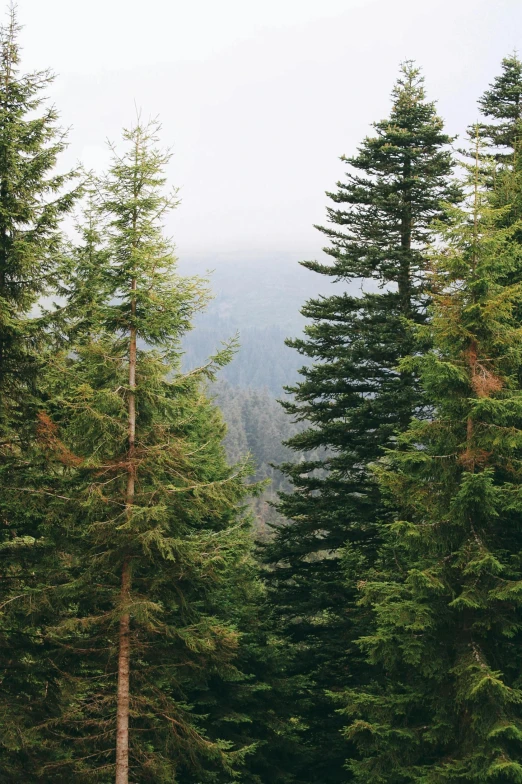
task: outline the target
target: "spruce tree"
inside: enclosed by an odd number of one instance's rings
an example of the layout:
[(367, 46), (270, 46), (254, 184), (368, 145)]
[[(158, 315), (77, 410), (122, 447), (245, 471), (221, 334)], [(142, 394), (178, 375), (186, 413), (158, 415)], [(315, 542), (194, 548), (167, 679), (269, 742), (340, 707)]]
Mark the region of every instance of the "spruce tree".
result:
[(41, 504), (46, 468), (43, 456), (35, 444), (39, 398), (39, 378), (46, 335), (43, 320), (30, 316), (40, 297), (46, 293), (56, 271), (61, 243), (60, 222), (71, 208), (77, 194), (71, 182), (75, 174), (57, 174), (55, 166), (67, 142), (58, 125), (57, 111), (46, 104), (45, 93), (53, 78), (49, 71), (25, 73), (21, 70), (19, 34), (15, 8), (11, 7), (7, 22), (0, 28), (0, 776), (4, 782), (30, 782), (39, 743), (34, 727), (47, 716), (54, 715), (57, 708), (56, 672), (49, 660), (47, 648), (40, 627), (53, 613), (46, 604), (44, 564), (46, 548), (40, 533)]
[[(314, 363), (301, 369), (302, 380), (291, 391), (294, 399), (283, 404), (290, 415), (310, 426), (288, 442), (299, 453), (322, 449), (324, 458), (283, 465), (283, 471), (293, 484), (294, 493), (281, 495), (280, 510), (290, 522), (278, 530), (265, 555), (271, 567), (268, 577), (277, 626), (284, 631), (296, 657), (288, 675), (301, 678), (300, 707), (305, 749), (297, 781), (341, 782), (347, 777), (344, 768), (346, 749), (339, 733), (342, 723), (328, 694), (365, 678), (366, 667), (354, 643), (366, 627), (366, 611), (358, 608), (356, 584), (374, 559), (380, 543), (382, 522), (388, 517), (369, 466), (393, 440), (396, 431), (406, 429), (413, 413), (424, 406), (414, 373), (396, 371), (399, 360), (413, 350), (413, 336), (407, 321), (424, 324), (428, 294), (425, 276), (427, 247), (433, 221), (441, 215), (440, 200), (454, 200), (458, 194), (449, 181), (452, 165), (448, 138), (433, 103), (426, 100), (422, 76), (415, 65), (407, 61), (394, 88), (390, 117), (373, 125), (375, 133), (364, 140), (356, 156), (342, 159), (349, 167), (346, 180), (338, 183), (338, 191), (328, 194), (334, 205), (328, 208), (329, 225), (317, 228), (327, 237), (329, 263), (303, 262), (304, 266), (335, 281), (365, 282), (360, 294), (342, 293), (309, 301), (301, 312), (310, 319), (304, 337), (287, 342)], [(346, 578), (339, 555), (347, 546), (351, 547), (352, 570)]]
[(30, 311), (44, 293), (56, 270), (60, 239), (60, 220), (72, 208), (76, 191), (64, 191), (75, 174), (56, 174), (55, 169), (58, 157), (65, 150), (66, 138), (57, 125), (58, 116), (55, 109), (45, 105), (45, 92), (54, 78), (48, 70), (25, 74), (20, 72), (19, 26), (12, 6), (7, 24), (0, 28), (0, 339), (0, 426), (4, 427), (25, 417), (38, 366), (38, 355), (34, 345), (38, 338), (39, 320), (26, 318)]
[(125, 147), (121, 155), (116, 149), (108, 177), (98, 189), (101, 203), (91, 200), (81, 246), (74, 255), (67, 303), (62, 314), (65, 345), (49, 363), (47, 406), (41, 416), (40, 442), (53, 469), (46, 518), (47, 534), (63, 558), (54, 575), (60, 612), (55, 624), (46, 624), (45, 637), (55, 648), (53, 659), (61, 676), (63, 713), (45, 724), (46, 738), (55, 756), (39, 770), (40, 780), (116, 782), (230, 782), (247, 752), (241, 731), (230, 729), (250, 720), (224, 698), (231, 683), (247, 680), (237, 667), (240, 617), (256, 595), (249, 520), (243, 513), (248, 465), (228, 466), (222, 444), (224, 425), (201, 387), (231, 355), (226, 348), (204, 367), (183, 375), (180, 371), (180, 339), (207, 298), (202, 281), (177, 276), (172, 246), (163, 233), (163, 216), (175, 205), (175, 194), (164, 193), (164, 169), (170, 156), (157, 147), (157, 124), (137, 125), (124, 134)]
[(479, 124), (479, 133), (484, 142), (495, 150), (496, 157), (499, 161), (504, 163), (512, 159), (515, 149), (522, 139), (522, 62), (516, 53), (502, 60), (502, 73), (495, 79), (490, 87), (479, 100), (479, 107), (481, 112), (491, 122)]
[(424, 357), (407, 360), (402, 367), (417, 368), (436, 415), (429, 421), (416, 420), (378, 468), (380, 480), (396, 513), (378, 563), (361, 588), (361, 602), (375, 613), (376, 627), (359, 643), (376, 666), (374, 682), (367, 688), (353, 688), (347, 692), (345, 712), (353, 718), (347, 734), (356, 742), (362, 758), (351, 760), (355, 781), (373, 783), (522, 782), (521, 600), (522, 576), (520, 518), (522, 423), (521, 391), (522, 335), (517, 305), (521, 294), (520, 283), (509, 283), (509, 275), (521, 266), (522, 252), (516, 237), (519, 225), (502, 226), (485, 183), (481, 183), (479, 154), (470, 167), (470, 197), (465, 209), (451, 208), (448, 228), (441, 227), (444, 250), (435, 256), (433, 320), (429, 328), (434, 349)]
[[(498, 219), (506, 226), (517, 222), (522, 215), (522, 65), (518, 55), (514, 54), (502, 60), (502, 73), (495, 79), (490, 87), (479, 100), (479, 106), (482, 114), (490, 119), (490, 123), (481, 123), (478, 127), (479, 135), (485, 146), (485, 153), (495, 158), (497, 165), (491, 169), (491, 179), (489, 186), (492, 191), (495, 207), (507, 207), (499, 212)], [(516, 282), (512, 275), (520, 272), (511, 271), (510, 282)], [(522, 243), (522, 234), (518, 233), (518, 241)]]

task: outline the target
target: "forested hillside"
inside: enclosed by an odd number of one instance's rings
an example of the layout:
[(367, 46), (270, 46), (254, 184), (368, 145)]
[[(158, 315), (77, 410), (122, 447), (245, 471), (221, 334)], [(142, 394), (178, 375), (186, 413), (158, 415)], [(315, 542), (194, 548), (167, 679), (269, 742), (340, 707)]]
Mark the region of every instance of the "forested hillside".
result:
[[(210, 275), (213, 298), (205, 312), (196, 317), (193, 328), (183, 339), (183, 366), (188, 370), (198, 366), (230, 339), (237, 337), (238, 344), (231, 362), (221, 369), (218, 381), (210, 388), (227, 424), (227, 434), (224, 442), (229, 460), (233, 462), (250, 455), (253, 460), (256, 480), (268, 481), (260, 498), (252, 500), (257, 529), (262, 539), (270, 535), (269, 525), (281, 524), (283, 519), (274, 507), (278, 491), (290, 489), (290, 483), (277, 468), (290, 458), (291, 452), (283, 443), (305, 427), (285, 414), (279, 401), (289, 398), (283, 388), (297, 381), (299, 369), (309, 361), (286, 345), (286, 338), (300, 334), (307, 322), (301, 311), (301, 304), (318, 291), (311, 272), (297, 264), (293, 255), (283, 254), (279, 257), (247, 258), (240, 256), (220, 257), (215, 269)], [(180, 264), (180, 270), (203, 275), (209, 270), (209, 263), (203, 259), (191, 259)], [(319, 287), (325, 294), (332, 290), (332, 284), (326, 283)], [(335, 288), (342, 292), (348, 286), (339, 282)]]
[(479, 119), (458, 140), (448, 132), (418, 63), (400, 63), (384, 114), (339, 164), (340, 178), (327, 194), (326, 219), (316, 227), (325, 245), (321, 259), (295, 259), (284, 255), (223, 256), (209, 285), (206, 258), (178, 260), (167, 226), (180, 201), (168, 175), (172, 156), (158, 119), (135, 118), (110, 145), (103, 172), (64, 166), (68, 137), (48, 96), (55, 78), (51, 72), (24, 69), (17, 9), (11, 5), (0, 31), (0, 783), (14, 784), (521, 784), (522, 774), (522, 62), (516, 53), (506, 57), (478, 100)]
[(234, 386), (224, 381), (217, 381), (210, 389), (210, 394), (220, 408), (227, 425), (227, 430), (224, 441), (228, 459), (235, 464), (247, 455), (252, 457), (254, 464), (253, 482), (265, 482), (266, 486), (260, 497), (252, 500), (258, 534), (263, 539), (271, 535), (271, 526), (281, 524), (284, 520), (275, 508), (278, 492), (289, 491), (291, 486), (288, 480), (278, 467), (289, 460), (292, 452), (285, 444), (290, 438), (303, 430), (303, 425), (295, 422), (287, 416), (279, 402), (265, 389), (243, 388)]
[[(317, 294), (317, 283), (309, 271), (298, 264), (302, 257), (297, 254), (282, 253), (258, 258), (233, 254), (227, 257), (184, 259), (180, 264), (180, 270), (187, 274), (204, 275), (209, 272), (213, 298), (206, 311), (196, 318), (193, 329), (184, 339), (183, 346), (185, 351), (184, 366), (189, 368), (197, 365), (218, 348), (220, 343), (238, 335), (240, 348), (228, 366), (223, 369), (221, 377), (236, 387), (269, 390), (274, 397), (280, 397), (284, 386), (291, 384), (297, 379), (298, 370), (306, 360), (284, 344), (286, 339), (300, 334), (307, 320), (300, 312), (303, 302)], [(333, 287), (329, 281), (319, 286), (319, 293), (328, 294)], [(345, 289), (347, 284), (339, 284), (337, 290)]]

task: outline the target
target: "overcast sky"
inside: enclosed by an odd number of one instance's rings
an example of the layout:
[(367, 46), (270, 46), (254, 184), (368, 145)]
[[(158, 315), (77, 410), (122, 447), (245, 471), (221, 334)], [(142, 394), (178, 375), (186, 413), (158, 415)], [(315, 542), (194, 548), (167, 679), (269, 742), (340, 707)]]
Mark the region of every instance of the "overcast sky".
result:
[(197, 255), (279, 252), (310, 256), (321, 248), (321, 237), (311, 226), (324, 220), (325, 194), (344, 173), (338, 156), (353, 153), (372, 122), (388, 115), (390, 94), (401, 60), (414, 58), (424, 70), (429, 98), (435, 99), (451, 133), (460, 133), (477, 117), (476, 100), (497, 73), (503, 56), (522, 46), (522, 1), (510, 0), (18, 0), (25, 67), (51, 67), (58, 75), (51, 95), (61, 113), (63, 124), (71, 127), (68, 157), (102, 169), (107, 160), (105, 139), (117, 139), (122, 126), (132, 124), (137, 104), (145, 115), (161, 117), (163, 142), (175, 151), (168, 176), (181, 190), (182, 203), (169, 225), (180, 254)]

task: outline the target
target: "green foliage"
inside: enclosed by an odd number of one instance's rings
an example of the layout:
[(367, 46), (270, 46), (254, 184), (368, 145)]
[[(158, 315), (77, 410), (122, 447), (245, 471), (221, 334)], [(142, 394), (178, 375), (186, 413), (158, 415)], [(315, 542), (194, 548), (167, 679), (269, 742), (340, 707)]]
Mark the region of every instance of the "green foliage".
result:
[(502, 72), (494, 81), (489, 90), (486, 91), (479, 101), (479, 106), (482, 114), (494, 121), (488, 124), (482, 123), (479, 127), (479, 132), (482, 139), (495, 149), (497, 159), (504, 161), (512, 157), (515, 149), (522, 139), (522, 63), (517, 53), (502, 59)]
[[(122, 702), (122, 650), (130, 643), (130, 779), (137, 784), (339, 784), (348, 780), (369, 784), (522, 782), (522, 568), (519, 518), (522, 511), (522, 288), (522, 65), (516, 54), (503, 60), (502, 72), (479, 102), (485, 120), (477, 127), (473, 165), (467, 165), (466, 203), (453, 181), (450, 142), (414, 64), (405, 62), (393, 91), (390, 116), (378, 123), (347, 163), (347, 177), (329, 195), (326, 262), (303, 261), (303, 276), (315, 271), (325, 283), (301, 310), (308, 323), (302, 336), (274, 349), (283, 324), (297, 324), (288, 305), (299, 294), (293, 274), (255, 289), (230, 266), (224, 279), (242, 301), (235, 314), (222, 302), (196, 338), (185, 339), (210, 298), (205, 279), (180, 276), (163, 217), (178, 203), (175, 191), (167, 192), (164, 172), (170, 156), (158, 147), (158, 124), (136, 122), (113, 153), (109, 175), (86, 183), (77, 242), (64, 243), (59, 226), (79, 195), (73, 173), (57, 174), (55, 166), (67, 142), (42, 94), (52, 81), (50, 72), (21, 73), (16, 14), (11, 9), (8, 24), (0, 28), (0, 782), (16, 784), (114, 781), (117, 716)], [(235, 332), (243, 315), (251, 320), (241, 365), (231, 366), (228, 381), (279, 390), (283, 374), (305, 363), (281, 410), (267, 391), (234, 388), (215, 379), (237, 349), (234, 337), (208, 359), (207, 345)], [(261, 544), (266, 580), (262, 586), (253, 555), (252, 518), (256, 515), (275, 532)], [(280, 322), (266, 328), (266, 307)], [(45, 311), (45, 300), (56, 294), (60, 303)], [(277, 508), (268, 506), (275, 488), (281, 492)]]
[(43, 319), (30, 318), (30, 312), (55, 277), (61, 242), (60, 221), (70, 209), (77, 193), (67, 190), (74, 174), (57, 174), (54, 166), (67, 141), (57, 125), (57, 112), (46, 105), (44, 94), (53, 77), (47, 70), (27, 74), (21, 71), (16, 14), (12, 7), (7, 24), (0, 26), (0, 780), (13, 783), (32, 781), (35, 754), (45, 754), (36, 725), (57, 712), (58, 693), (56, 672), (49, 658), (49, 648), (42, 634), (42, 626), (53, 614), (46, 578), (46, 567), (56, 559), (40, 533), (42, 495), (46, 485), (46, 463), (34, 440), (37, 410), (40, 394), (38, 379), (45, 336)]
[(273, 527), (285, 523), (275, 508), (278, 492), (283, 491), (288, 492), (291, 488), (290, 481), (275, 467), (289, 460), (293, 453), (284, 443), (303, 430), (305, 426), (301, 423), (292, 422), (285, 413), (277, 400), (265, 389), (237, 388), (222, 380), (218, 380), (210, 389), (211, 394), (223, 415), (227, 425), (227, 432), (224, 440), (224, 444), (229, 461), (235, 463), (251, 454), (254, 470), (253, 481), (266, 483), (265, 488), (259, 497), (252, 499), (252, 507), (255, 517), (256, 532), (259, 539), (267, 539)]
[(368, 678), (368, 668), (354, 642), (366, 630), (369, 613), (357, 605), (357, 582), (371, 566), (378, 549), (382, 524), (388, 517), (369, 466), (393, 440), (396, 430), (406, 428), (414, 411), (423, 406), (415, 374), (410, 371), (396, 372), (397, 363), (416, 346), (410, 322), (424, 324), (428, 297), (426, 277), (426, 249), (434, 220), (441, 217), (440, 200), (454, 201), (459, 192), (449, 181), (452, 166), (448, 138), (432, 103), (425, 98), (422, 76), (412, 63), (405, 63), (393, 92), (390, 117), (374, 125), (375, 133), (364, 140), (355, 158), (342, 158), (350, 167), (345, 181), (339, 183), (337, 192), (328, 194), (335, 205), (328, 209), (329, 226), (320, 228), (331, 244), (325, 250), (331, 263), (303, 262), (306, 267), (339, 282), (364, 279), (359, 297), (345, 293), (309, 300), (301, 312), (310, 319), (304, 337), (288, 342), (313, 365), (301, 369), (301, 382), (293, 389), (294, 401), (283, 404), (290, 415), (308, 427), (290, 439), (289, 446), (298, 453), (322, 450), (321, 455), (282, 466), (295, 491), (282, 495), (279, 509), (291, 522), (278, 530), (264, 557), (272, 564), (268, 577), (275, 616), (297, 655), (287, 675), (307, 679), (308, 696), (301, 704), (304, 728), (303, 764), (298, 770), (298, 781), (344, 782), (344, 761), (348, 751), (341, 737), (341, 721), (328, 694)]
[[(492, 206), (500, 208), (497, 219), (500, 226), (509, 226), (517, 223), (522, 216), (522, 159), (520, 154), (522, 142), (522, 64), (516, 54), (502, 60), (502, 73), (495, 80), (479, 101), (481, 113), (493, 121), (489, 124), (481, 123), (478, 127), (478, 134), (487, 146), (487, 152), (494, 156), (498, 164), (491, 173), (489, 185), (492, 192)], [(520, 272), (515, 269), (508, 272), (510, 283), (518, 282), (519, 278), (513, 277)], [(514, 237), (519, 244), (522, 240), (520, 230)]]
[[(165, 194), (163, 170), (169, 155), (157, 149), (157, 125), (137, 126), (124, 133), (124, 152), (113, 150), (114, 162), (108, 176), (88, 200), (82, 246), (74, 252), (62, 290), (68, 300), (56, 320), (62, 327), (61, 344), (48, 359), (46, 411), (41, 413), (40, 444), (49, 465), (45, 528), (60, 561), (49, 578), (54, 580), (56, 619), (44, 628), (62, 688), (62, 712), (43, 727), (54, 756), (39, 768), (40, 781), (109, 781), (113, 779), (119, 621), (127, 613), (131, 619), (131, 777), (133, 781), (228, 782), (236, 777), (248, 748), (237, 728), (250, 720), (218, 696), (246, 679), (236, 661), (241, 634), (238, 625), (242, 611), (256, 600), (257, 591), (252, 557), (249, 519), (243, 513), (249, 465), (228, 466), (221, 442), (226, 428), (201, 388), (230, 356), (227, 348), (203, 367), (186, 375), (179, 371), (180, 339), (207, 298), (204, 281), (177, 276), (171, 243), (163, 237), (162, 224), (166, 211), (175, 205), (175, 194)], [(129, 336), (134, 330), (138, 343), (135, 387), (129, 383)], [(136, 408), (136, 448), (129, 452), (129, 400), (134, 395)], [(121, 574), (129, 563), (133, 587), (122, 594)], [(130, 470), (135, 484), (130, 504), (128, 487)]]
[(20, 422), (35, 382), (39, 328), (38, 320), (27, 320), (27, 315), (52, 280), (56, 269), (56, 257), (60, 248), (59, 222), (71, 208), (77, 193), (65, 191), (75, 173), (58, 174), (54, 171), (58, 157), (66, 145), (65, 137), (56, 124), (58, 116), (54, 108), (46, 106), (43, 92), (54, 79), (48, 70), (25, 74), (20, 72), (19, 31), (15, 11), (11, 8), (8, 23), (0, 28), (0, 347), (0, 427), (6, 427), (8, 422)]
[(360, 756), (352, 758), (350, 767), (356, 782), (441, 784), (447, 782), (521, 781), (522, 700), (519, 653), (522, 628), (520, 617), (521, 544), (519, 527), (522, 435), (520, 373), (522, 358), (522, 335), (517, 310), (521, 284), (508, 282), (513, 272), (521, 269), (522, 251), (516, 239), (520, 225), (502, 226), (502, 215), (491, 207), (490, 172), (481, 179), (479, 150), (474, 164), (467, 166), (469, 198), (463, 208), (450, 208), (448, 225), (440, 227), (443, 249), (435, 256), (433, 317), (429, 327), (433, 350), (406, 363), (417, 368), (436, 415), (429, 421), (417, 420), (378, 464), (377, 475), (395, 513), (379, 558), (360, 589), (360, 604), (374, 614), (376, 624), (358, 643), (374, 665), (374, 680), (365, 687), (357, 686), (345, 692), (343, 713), (352, 719), (346, 734), (356, 743)]

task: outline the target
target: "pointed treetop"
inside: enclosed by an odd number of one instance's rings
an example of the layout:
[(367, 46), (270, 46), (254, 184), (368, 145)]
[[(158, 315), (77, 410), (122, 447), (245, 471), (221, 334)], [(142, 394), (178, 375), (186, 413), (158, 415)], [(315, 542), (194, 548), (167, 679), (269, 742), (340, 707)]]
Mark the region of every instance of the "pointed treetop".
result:
[(405, 60), (400, 65), (400, 74), (392, 90), (392, 97), (394, 105), (402, 102), (411, 103), (425, 100), (424, 77), (420, 68), (416, 65), (414, 60)]
[[(493, 147), (508, 148), (508, 156), (515, 147), (517, 142), (522, 136), (522, 62), (516, 52), (502, 60), (502, 73), (496, 77), (490, 87), (478, 101), (481, 112), (484, 116), (493, 119), (494, 123), (481, 125), (481, 134)], [(505, 153), (498, 156), (505, 159)]]

